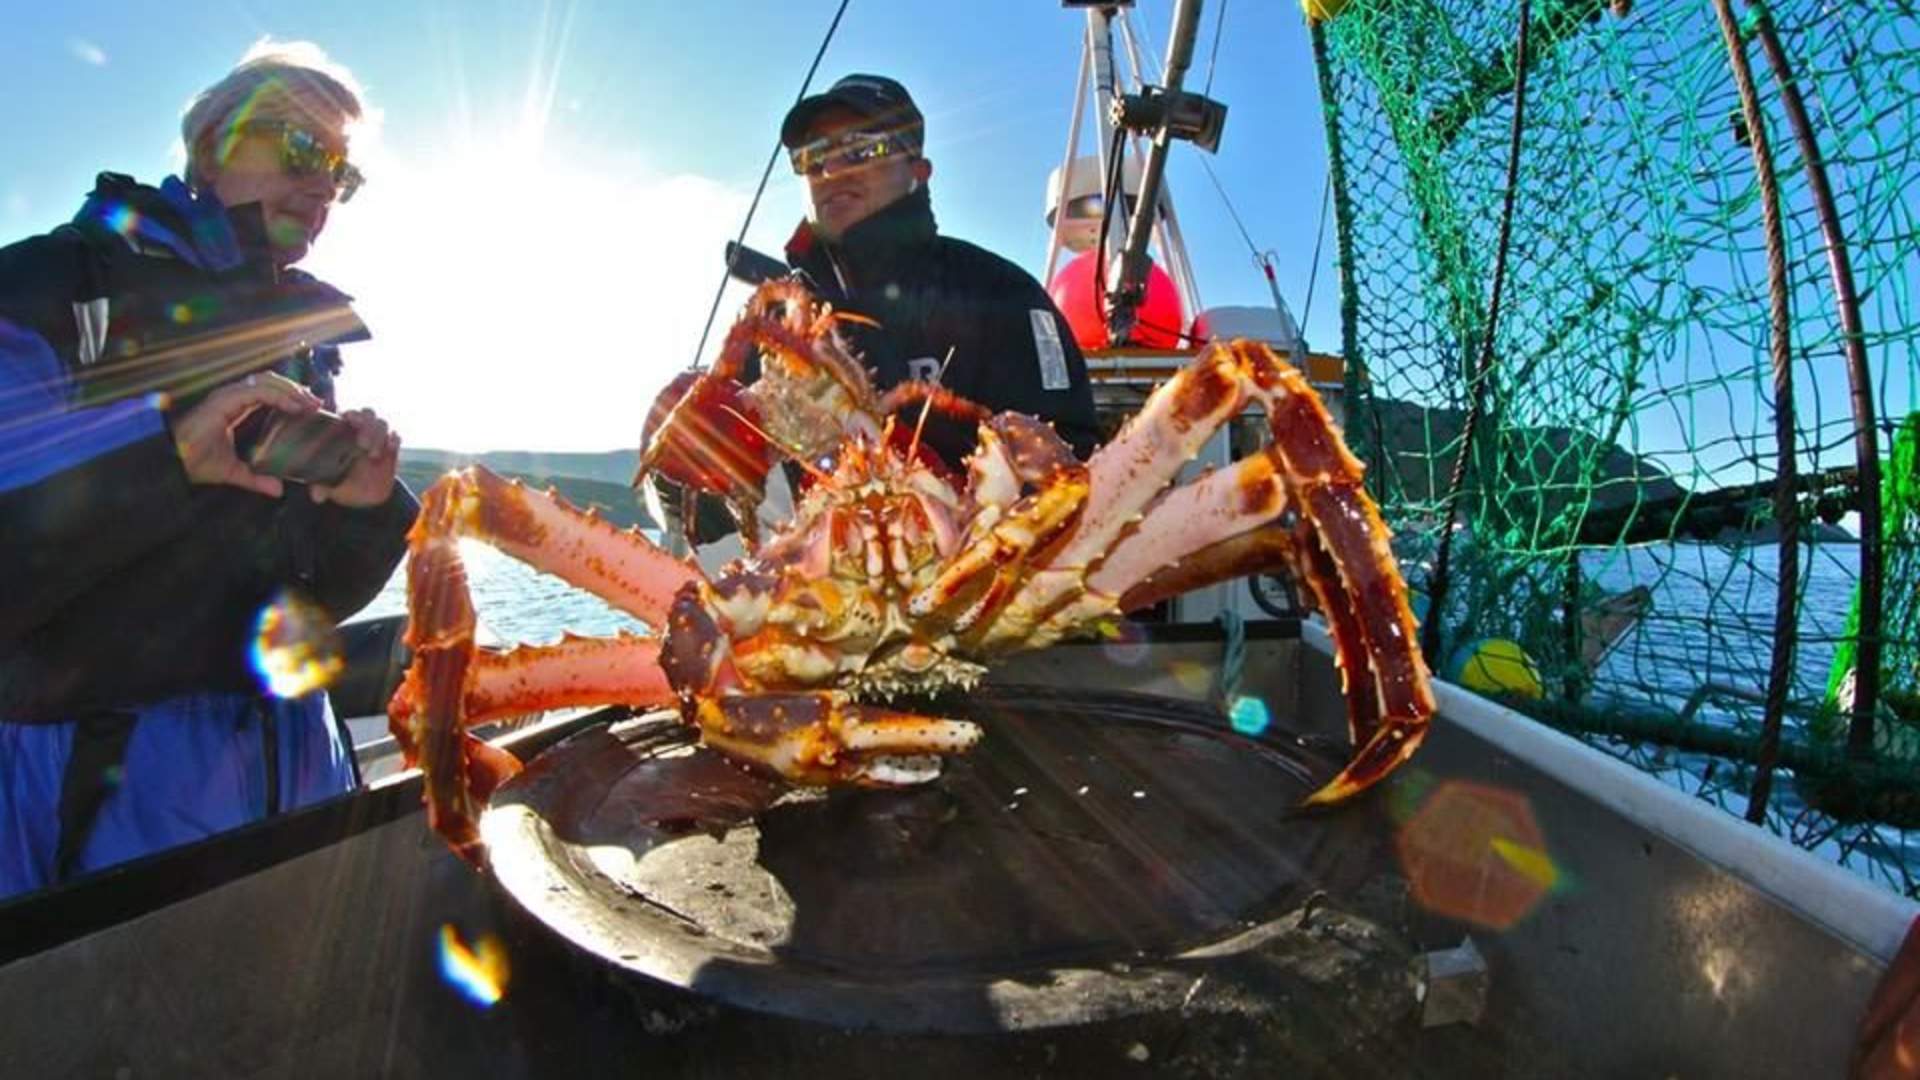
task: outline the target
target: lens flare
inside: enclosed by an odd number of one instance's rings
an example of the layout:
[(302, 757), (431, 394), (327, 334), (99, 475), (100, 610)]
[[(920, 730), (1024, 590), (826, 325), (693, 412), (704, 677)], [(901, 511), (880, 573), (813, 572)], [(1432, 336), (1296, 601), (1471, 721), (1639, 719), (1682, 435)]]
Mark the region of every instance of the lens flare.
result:
[(139, 212), (129, 205), (122, 203), (114, 206), (112, 210), (108, 211), (105, 218), (108, 226), (123, 236), (131, 237), (138, 231), (141, 218)]
[(1170, 673), (1183, 690), (1191, 694), (1200, 695), (1207, 693), (1214, 685), (1214, 666), (1193, 661), (1175, 661), (1168, 666)]
[(1431, 912), (1500, 931), (1518, 924), (1549, 894), (1564, 884), (1565, 876), (1548, 853), (1546, 841), (1529, 800), (1517, 791), (1451, 779), (1438, 786), (1396, 836), (1395, 846), (1415, 900)]
[(1547, 853), (1539, 849), (1502, 836), (1496, 836), (1490, 839), (1491, 847), (1510, 867), (1548, 891), (1552, 891), (1559, 883), (1561, 873)]
[(257, 619), (252, 651), (254, 669), (269, 693), (282, 698), (297, 697), (328, 686), (344, 671), (345, 661), (338, 633), (327, 613), (317, 605), (290, 592), (283, 592), (262, 609)]
[(1144, 629), (1137, 623), (1121, 620), (1115, 620), (1101, 625), (1098, 632), (1103, 640), (1102, 651), (1110, 662), (1129, 667), (1139, 666), (1149, 652)]
[(1243, 735), (1258, 736), (1264, 733), (1271, 724), (1271, 716), (1266, 704), (1258, 698), (1243, 695), (1235, 698), (1230, 707), (1228, 715), (1233, 730)]
[(492, 934), (482, 934), (470, 949), (453, 924), (443, 924), (440, 931), (439, 963), (443, 978), (470, 1001), (484, 1009), (496, 1004), (504, 995), (510, 973), (509, 964), (504, 944)]
[(1396, 784), (1384, 785), (1388, 814), (1395, 825), (1404, 825), (1413, 818), (1431, 794), (1438, 782), (1436, 776), (1429, 770), (1422, 768), (1416, 763), (1410, 763), (1395, 774)]

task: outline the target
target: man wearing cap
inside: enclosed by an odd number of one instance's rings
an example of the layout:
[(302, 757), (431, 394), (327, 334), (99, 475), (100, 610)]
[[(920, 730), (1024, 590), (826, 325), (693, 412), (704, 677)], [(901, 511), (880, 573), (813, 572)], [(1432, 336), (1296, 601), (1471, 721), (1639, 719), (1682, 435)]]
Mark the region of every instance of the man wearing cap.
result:
[[(1086, 365), (1067, 325), (1038, 281), (1016, 265), (973, 244), (938, 234), (927, 185), (934, 168), (924, 154), (924, 118), (900, 82), (880, 76), (854, 73), (795, 105), (784, 120), (780, 135), (809, 191), (810, 213), (786, 245), (788, 259), (835, 308), (868, 316), (879, 325), (845, 324), (845, 331), (883, 389), (910, 379), (935, 380), (958, 394), (995, 410), (1026, 413), (1050, 421), (1080, 456), (1087, 456), (1099, 441)], [(927, 440), (948, 462), (957, 464), (972, 449), (975, 432), (968, 424), (930, 424)]]

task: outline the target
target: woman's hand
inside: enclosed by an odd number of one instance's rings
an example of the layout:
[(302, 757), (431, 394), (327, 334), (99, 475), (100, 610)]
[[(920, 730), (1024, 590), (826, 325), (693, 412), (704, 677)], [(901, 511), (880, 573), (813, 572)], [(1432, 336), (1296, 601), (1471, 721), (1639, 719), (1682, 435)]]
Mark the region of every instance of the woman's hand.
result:
[(342, 414), (342, 418), (354, 427), (357, 442), (362, 452), (344, 478), (335, 485), (312, 485), (309, 490), (315, 503), (332, 502), (339, 506), (362, 508), (378, 506), (390, 497), (396, 473), (400, 438), (370, 409), (355, 409)]
[(230, 485), (271, 497), (280, 497), (284, 491), (281, 479), (253, 471), (239, 458), (234, 445), (234, 428), (252, 412), (262, 407), (301, 415), (321, 408), (321, 400), (301, 385), (273, 372), (259, 372), (213, 391), (198, 404), (171, 419), (170, 427), (176, 448), (190, 483), (202, 485)]

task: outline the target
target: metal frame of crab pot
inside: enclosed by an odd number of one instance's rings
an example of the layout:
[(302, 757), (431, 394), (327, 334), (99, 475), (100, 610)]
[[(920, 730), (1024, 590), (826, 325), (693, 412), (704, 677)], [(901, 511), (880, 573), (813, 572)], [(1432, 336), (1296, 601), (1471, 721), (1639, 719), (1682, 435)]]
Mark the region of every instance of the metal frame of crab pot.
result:
[[(563, 1071), (753, 1072), (774, 1060), (790, 1075), (828, 1075), (910, 1054), (925, 1075), (996, 1075), (1010, 1068), (1105, 1072), (1141, 1059), (1174, 1068), (1206, 1046), (1225, 1047), (1209, 1066), (1217, 1074), (1272, 1075), (1274, 1057), (1233, 1058), (1232, 1042), (1248, 1030), (1159, 1001), (1125, 1022), (1011, 1031), (986, 1037), (858, 1031), (804, 1020), (806, 1001), (781, 1003), (785, 1018), (716, 1004), (670, 986), (633, 987), (539, 932), (421, 825), (419, 777), (402, 773), (357, 794), (0, 906), (0, 1075), (559, 1075)], [(1531, 809), (1539, 852), (1512, 865), (1554, 886), (1500, 929), (1424, 912), (1390, 843), (1381, 843), (1371, 889), (1402, 897), (1412, 917), (1398, 928), (1424, 954), (1428, 1002), (1461, 991), (1458, 958), (1472, 955), (1465, 1022), (1423, 1028), (1417, 1017), (1368, 1017), (1371, 1032), (1392, 1028), (1400, 1042), (1399, 1075), (1543, 1075), (1842, 1076), (1863, 1010), (1914, 918), (1917, 907), (1493, 703), (1442, 684), (1434, 729), (1418, 760), (1359, 801), (1403, 828), (1442, 789), (1494, 791)], [(1213, 691), (1181, 683), (1180, 670), (1217, 665), (1230, 642), (1218, 625), (1145, 626), (1125, 658), (1103, 643), (1068, 644), (1013, 660), (993, 676), (1012, 683), (1130, 690), (1192, 700)], [(1241, 692), (1262, 699), (1278, 723), (1344, 737), (1340, 680), (1319, 624), (1274, 619), (1247, 626)], [(441, 972), (443, 926), (464, 940), (500, 934), (513, 964), (504, 999), (488, 1010), (456, 992)], [(625, 713), (556, 715), (504, 737), (521, 756)], [(1249, 1007), (1298, 1016), (1326, 1004), (1265, 1000)]]

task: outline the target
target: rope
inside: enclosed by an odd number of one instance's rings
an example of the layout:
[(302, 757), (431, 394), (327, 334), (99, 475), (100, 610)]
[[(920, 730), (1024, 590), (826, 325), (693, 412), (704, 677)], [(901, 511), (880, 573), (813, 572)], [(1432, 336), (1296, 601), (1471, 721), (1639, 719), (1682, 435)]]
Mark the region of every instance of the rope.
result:
[(1422, 649), (1431, 665), (1436, 664), (1443, 602), (1448, 585), (1448, 566), (1460, 491), (1463, 485), (1476, 427), (1479, 421), (1485, 385), (1493, 364), (1493, 351), (1509, 249), (1524, 122), (1530, 0), (1521, 0), (1515, 58), (1514, 100), (1504, 198), (1488, 313), (1479, 355), (1469, 388), (1469, 404), (1463, 423), (1462, 437), (1445, 498), (1446, 512), (1433, 572), (1429, 580), (1429, 608), (1422, 628)]
[[(1778, 581), (1797, 582), (1798, 549), (1795, 480), (1791, 324), (1787, 262), (1779, 192), (1765, 120), (1740, 31), (1729, 0), (1714, 0), (1714, 8), (1727, 50), (1730, 68), (1739, 96), (1760, 194), (1769, 284), (1769, 344), (1774, 377), (1776, 441), (1779, 455), (1775, 515), (1780, 531)], [(1780, 751), (1781, 730), (1792, 671), (1798, 595), (1795, 588), (1787, 587), (1777, 590), (1775, 630), (1760, 742), (1754, 759), (1755, 777), (1750, 789), (1746, 818), (1757, 825), (1764, 822)]]
[[(1263, 251), (1258, 247), (1238, 213), (1233, 203), (1205, 157), (1198, 157), (1199, 162), (1252, 255), (1253, 264), (1262, 272), (1274, 297), (1277, 316), (1283, 309), (1274, 268), (1274, 254), (1270, 251)], [(1301, 341), (1305, 340), (1305, 320), (1295, 327)], [(1319, 240), (1317, 237), (1314, 258), (1316, 272), (1320, 251)], [(1182, 336), (1198, 344), (1204, 342), (1183, 333)], [(1324, 234), (1324, 197), (1321, 228)], [(1308, 300), (1310, 311), (1311, 295), (1311, 278)]]
[(1215, 675), (1215, 700), (1228, 708), (1239, 695), (1245, 665), (1246, 639), (1245, 621), (1238, 611), (1228, 608), (1218, 614), (1214, 620), (1222, 627), (1224, 636), (1222, 657)]
[[(784, 148), (777, 134), (773, 146), (738, 234), (734, 243), (743, 245), (757, 207)], [(795, 106), (807, 96), (812, 81), (851, 0), (842, 0), (807, 71), (794, 101)], [(703, 330), (689, 366), (690, 371), (698, 368), (730, 276), (730, 268), (723, 268)]]
[(1777, 82), (1781, 101), (1802, 153), (1802, 164), (1818, 217), (1844, 345), (1855, 428), (1855, 451), (1861, 489), (1857, 634), (1858, 678), (1848, 742), (1850, 752), (1863, 757), (1872, 751), (1875, 705), (1880, 693), (1882, 604), (1885, 587), (1881, 541), (1883, 522), (1872, 373), (1866, 353), (1865, 334), (1851, 260), (1821, 149), (1789, 61), (1767, 8), (1749, 0), (1749, 16), (1755, 20), (1755, 31)]

